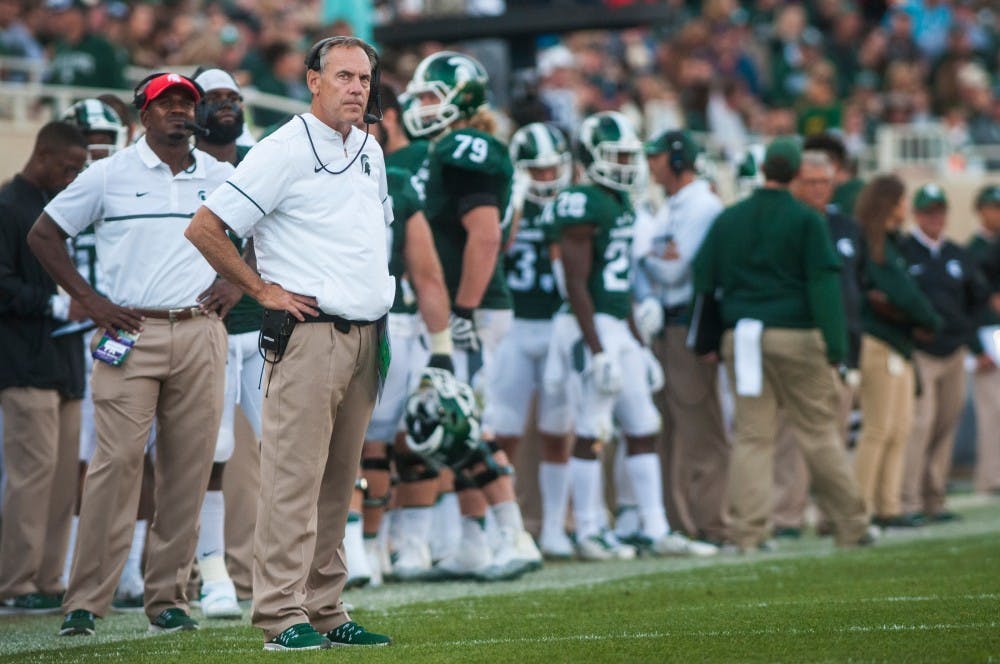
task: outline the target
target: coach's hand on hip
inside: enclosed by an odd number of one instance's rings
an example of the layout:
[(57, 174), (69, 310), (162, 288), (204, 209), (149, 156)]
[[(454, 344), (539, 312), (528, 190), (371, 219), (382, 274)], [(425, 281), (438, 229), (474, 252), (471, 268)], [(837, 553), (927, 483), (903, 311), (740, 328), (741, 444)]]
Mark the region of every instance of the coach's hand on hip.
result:
[(316, 316), (319, 314), (318, 303), (315, 297), (294, 293), (286, 290), (276, 283), (264, 283), (262, 290), (251, 294), (264, 308), (268, 309), (289, 311), (299, 322), (304, 321), (304, 315)]

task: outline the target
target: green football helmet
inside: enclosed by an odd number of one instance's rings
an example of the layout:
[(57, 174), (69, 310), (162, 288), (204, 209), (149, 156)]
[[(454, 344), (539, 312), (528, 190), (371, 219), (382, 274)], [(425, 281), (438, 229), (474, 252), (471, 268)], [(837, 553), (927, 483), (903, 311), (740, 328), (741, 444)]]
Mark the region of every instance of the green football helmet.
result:
[(488, 74), (482, 65), (472, 57), (452, 51), (443, 51), (431, 55), (421, 61), (405, 91), (414, 100), (403, 112), (404, 127), (413, 136), (419, 137), (435, 135), (445, 129), (457, 120), (470, 118), (480, 109), (486, 105)]
[(460, 469), (480, 448), (479, 406), (475, 394), (469, 385), (456, 379), (449, 371), (428, 367), (422, 371), (417, 389), (408, 397), (405, 408), (406, 439), (409, 450), (437, 464)]
[(124, 147), (127, 139), (127, 129), (117, 113), (107, 104), (96, 98), (92, 98), (79, 101), (70, 106), (61, 117), (62, 121), (77, 126), (90, 142), (96, 138), (93, 134), (106, 134), (111, 141), (107, 143), (89, 143), (88, 148), (88, 164), (97, 159), (109, 156)]
[(578, 134), (577, 155), (589, 178), (597, 184), (620, 191), (628, 191), (642, 184), (645, 167), (642, 144), (628, 119), (617, 111), (604, 111), (587, 117), (582, 123)]
[[(519, 176), (526, 179), (528, 186), (524, 194), (527, 199), (539, 205), (543, 205), (554, 198), (559, 191), (570, 184), (572, 173), (572, 159), (566, 141), (561, 131), (553, 126), (536, 121), (518, 129), (511, 138), (510, 147), (510, 155)], [(556, 168), (555, 179), (539, 180), (531, 169)]]

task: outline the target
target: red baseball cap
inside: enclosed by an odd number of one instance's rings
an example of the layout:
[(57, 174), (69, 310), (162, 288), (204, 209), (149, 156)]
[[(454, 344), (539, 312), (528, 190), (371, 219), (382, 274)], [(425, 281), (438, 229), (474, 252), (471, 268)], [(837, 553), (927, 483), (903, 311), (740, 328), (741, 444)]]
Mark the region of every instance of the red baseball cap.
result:
[(170, 88), (179, 87), (186, 89), (192, 94), (196, 103), (200, 100), (201, 94), (195, 84), (187, 78), (174, 73), (165, 73), (151, 80), (144, 89), (145, 97), (141, 110), (145, 110), (151, 102), (156, 99)]

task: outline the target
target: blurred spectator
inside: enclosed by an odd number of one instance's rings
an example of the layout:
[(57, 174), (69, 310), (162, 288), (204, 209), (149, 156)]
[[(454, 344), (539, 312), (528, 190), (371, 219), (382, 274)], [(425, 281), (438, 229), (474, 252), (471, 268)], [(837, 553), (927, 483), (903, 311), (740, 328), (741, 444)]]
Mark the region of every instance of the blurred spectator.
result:
[(952, 21), (951, 0), (909, 0), (905, 4), (903, 9), (912, 19), (912, 33), (915, 41), (921, 52), (929, 58), (934, 59), (945, 50)]
[[(44, 63), (45, 56), (41, 46), (35, 37), (22, 20), (23, 6), (22, 0), (0, 0), (0, 56), (9, 56), (29, 59), (39, 63)], [(21, 72), (5, 72), (0, 76), (3, 80), (26, 81), (28, 77)]]
[[(312, 98), (305, 84), (303, 53), (288, 42), (278, 42), (267, 47), (264, 51), (264, 59), (270, 69), (262, 75), (254, 78), (254, 84), (259, 91), (280, 96), (307, 101)], [(257, 108), (253, 112), (254, 122), (262, 128), (280, 121), (286, 117), (286, 113)]]
[(49, 25), (53, 34), (58, 36), (55, 46), (50, 74), (51, 82), (66, 85), (120, 89), (127, 88), (123, 72), (125, 64), (113, 47), (106, 39), (90, 32), (87, 26), (86, 5), (80, 0), (47, 0), (46, 6), (49, 10)]
[(834, 129), (839, 129), (842, 122), (842, 109), (835, 90), (835, 70), (829, 63), (823, 62), (813, 67), (810, 72), (804, 94), (798, 104), (798, 133), (806, 137)]

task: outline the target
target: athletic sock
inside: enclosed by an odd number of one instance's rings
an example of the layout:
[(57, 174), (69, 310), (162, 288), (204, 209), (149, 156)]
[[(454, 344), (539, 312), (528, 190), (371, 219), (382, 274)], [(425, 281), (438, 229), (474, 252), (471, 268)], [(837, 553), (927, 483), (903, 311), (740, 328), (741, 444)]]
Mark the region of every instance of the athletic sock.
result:
[(71, 520), (71, 524), (66, 555), (64, 563), (64, 568), (61, 580), (63, 587), (68, 586), (71, 569), (77, 538), (79, 523), (79, 515), (74, 515)]
[(431, 530), (433, 534), (429, 541), (432, 560), (439, 560), (447, 557), (453, 553), (461, 543), (462, 537), (462, 518), (458, 498), (455, 492), (442, 493), (432, 508), (433, 521)]
[(654, 453), (645, 453), (626, 457), (625, 462), (627, 471), (631, 479), (642, 522), (642, 535), (655, 541), (666, 535), (669, 531), (663, 500), (662, 479), (659, 456)]
[(515, 533), (521, 533), (524, 529), (522, 515), (519, 506), (516, 501), (506, 501), (491, 506), (491, 511), (500, 529)]
[(565, 463), (555, 463), (542, 461), (539, 466), (539, 486), (542, 502), (542, 513), (543, 519), (542, 530), (543, 538), (546, 533), (552, 533), (557, 534), (565, 532), (566, 515), (569, 501), (570, 479), (569, 465)]
[(196, 556), (198, 560), (214, 556), (224, 556), (225, 552), (224, 533), (225, 507), (223, 492), (219, 490), (208, 490), (206, 494), (200, 511), (200, 528), (196, 551)]
[(577, 540), (581, 540), (599, 534), (600, 528), (600, 513), (596, 508), (598, 500), (604, 500), (600, 495), (601, 485), (601, 465), (599, 460), (584, 459), (572, 457), (569, 463), (569, 473)]

